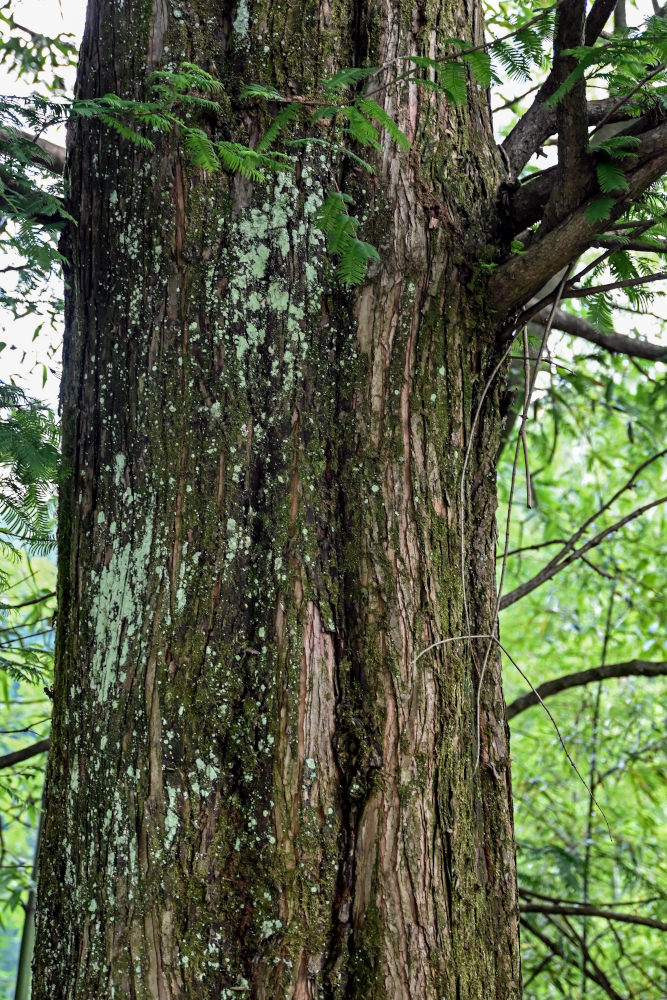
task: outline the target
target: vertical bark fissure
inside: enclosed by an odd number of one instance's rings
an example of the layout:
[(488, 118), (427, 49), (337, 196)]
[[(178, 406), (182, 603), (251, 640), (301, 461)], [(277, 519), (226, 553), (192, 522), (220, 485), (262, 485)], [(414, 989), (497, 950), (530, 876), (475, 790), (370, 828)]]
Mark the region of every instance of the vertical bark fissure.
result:
[[(460, 532), (465, 531), (471, 629), (491, 632), (494, 601), (494, 458), (499, 417), (491, 392), (460, 510), (458, 499), (465, 435), (491, 363), (493, 329), (472, 281), (476, 255), (482, 254), (495, 179), (492, 155), (476, 145), (489, 135), (487, 99), (472, 87), (468, 106), (457, 110), (411, 85), (400, 120), (414, 138), (414, 152), (402, 155), (385, 143), (374, 180), (340, 169), (382, 257), (359, 292), (344, 292), (334, 283), (314, 215), (329, 182), (329, 165), (311, 153), (263, 187), (194, 170), (170, 136), (152, 155), (118, 141), (93, 122), (80, 122), (70, 138), (70, 198), (79, 226), (72, 231), (63, 396), (64, 448), (73, 469), (60, 504), (60, 616), (53, 738), (44, 839), (34, 999), (237, 997), (359, 999), (518, 996), (518, 961), (508, 753), (498, 661), (492, 660), (481, 696), (480, 772), (474, 773), (477, 681), (470, 642), (452, 643), (416, 660), (425, 645), (465, 633), (459, 564)], [(220, 136), (245, 138), (251, 115), (231, 113), (239, 79), (259, 78), (306, 93), (323, 71), (412, 53), (431, 54), (446, 35), (480, 38), (478, 5), (337, 3), (239, 4), (223, 13), (205, 1), (113, 4), (91, 3), (79, 81), (80, 93), (142, 93), (146, 67), (197, 59), (227, 81), (229, 116), (219, 124)], [(317, 26), (317, 47), (301, 45), (307, 26)]]

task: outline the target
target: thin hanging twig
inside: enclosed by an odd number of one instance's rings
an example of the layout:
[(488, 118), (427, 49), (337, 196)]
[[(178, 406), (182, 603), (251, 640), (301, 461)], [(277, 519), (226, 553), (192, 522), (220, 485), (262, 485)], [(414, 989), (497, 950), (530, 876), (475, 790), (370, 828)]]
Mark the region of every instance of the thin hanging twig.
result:
[[(520, 445), (525, 432), (530, 405), (542, 359), (563, 291), (577, 262), (573, 260), (566, 269), (560, 281), (543, 333), (524, 402), (520, 429), (516, 445), (511, 477), (504, 545), (499, 584), (497, 591), (493, 615), (493, 624), (494, 632), (498, 627), (497, 623), (508, 556), (511, 517)], [(488, 643), (478, 680), (476, 706), (476, 732), (477, 746), (475, 771), (478, 769), (481, 749), (481, 690), (492, 647), (492, 643)]]
[(437, 648), (453, 642), (477, 639), (486, 639), (491, 643), (495, 643), (506, 656), (524, 680), (529, 686), (543, 708), (551, 722), (557, 735), (562, 748), (569, 763), (585, 788), (603, 818), (608, 830), (610, 839), (613, 840), (609, 823), (605, 814), (571, 756), (555, 719), (528, 677), (497, 637), (489, 633), (456, 636), (439, 640), (429, 645), (416, 656), (411, 663), (416, 664), (422, 656)]
[[(521, 437), (523, 449), (526, 480), (526, 505), (529, 510), (532, 506), (532, 492), (530, 472), (528, 447), (526, 429), (526, 425), (522, 421), (521, 432)], [(527, 406), (530, 381), (530, 362), (527, 326), (523, 326), (523, 333), (524, 361), (524, 410)]]

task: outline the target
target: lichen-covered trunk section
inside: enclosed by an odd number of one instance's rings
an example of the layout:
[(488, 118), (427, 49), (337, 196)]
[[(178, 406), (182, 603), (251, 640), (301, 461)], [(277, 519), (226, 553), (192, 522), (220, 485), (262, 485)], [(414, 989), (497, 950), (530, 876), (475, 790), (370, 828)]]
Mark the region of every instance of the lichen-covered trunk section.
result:
[[(208, 1000), (244, 996), (261, 1000), (467, 1000), (520, 995), (508, 748), (498, 659), (479, 638), (494, 628), (494, 467), (499, 427), (494, 387), (473, 422), (495, 362), (491, 324), (475, 288), (474, 265), (494, 184), (483, 94), (458, 111), (411, 89), (400, 112), (415, 149), (401, 155), (387, 143), (372, 181), (316, 150), (264, 185), (196, 171), (171, 135), (152, 154), (122, 141), (95, 123), (81, 122), (69, 138), (70, 202), (77, 225), (70, 234), (63, 400), (64, 450), (71, 472), (61, 495), (59, 609), (53, 734), (41, 866), (34, 1000)], [(140, 94), (147, 67), (196, 60), (230, 81), (254, 76), (307, 91), (322, 73), (367, 58), (381, 64), (405, 52), (427, 54), (447, 34), (480, 40), (477, 6), (453, 2), (427, 7), (292, 3), (223, 9), (207, 3), (91, 5), (78, 86), (83, 96), (110, 91)], [(357, 201), (382, 260), (354, 293), (337, 287), (315, 218), (334, 171)], [(231, 98), (227, 137), (257, 132), (250, 111), (236, 117)], [(302, 32), (320, 25), (305, 51)]]

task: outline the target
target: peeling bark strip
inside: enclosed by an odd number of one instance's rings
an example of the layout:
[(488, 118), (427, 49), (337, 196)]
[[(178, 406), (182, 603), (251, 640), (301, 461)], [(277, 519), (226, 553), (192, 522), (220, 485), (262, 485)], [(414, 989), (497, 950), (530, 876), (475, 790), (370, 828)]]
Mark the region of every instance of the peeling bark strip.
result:
[[(415, 150), (400, 155), (387, 140), (373, 179), (311, 153), (265, 186), (194, 170), (170, 136), (150, 154), (88, 120), (75, 121), (69, 144), (70, 253), (63, 395), (65, 454), (72, 471), (61, 497), (59, 613), (55, 707), (43, 841), (34, 1000), (257, 998), (261, 1000), (443, 1000), (519, 997), (518, 938), (508, 750), (498, 660), (487, 667), (480, 703), (481, 765), (475, 772), (477, 683), (484, 650), (452, 642), (415, 662), (424, 646), (466, 632), (459, 567), (461, 531), (465, 533), (469, 630), (485, 635), (494, 629), (494, 467), (499, 429), (497, 394), (491, 390), (469, 465), (463, 510), (458, 491), (472, 417), (497, 358), (483, 301), (469, 288), (497, 187), (486, 95), (471, 86), (468, 106), (458, 110), (411, 85), (400, 114)], [(225, 80), (228, 106), (221, 120), (206, 122), (217, 139), (257, 137), (262, 113), (235, 104), (240, 81), (260, 80), (284, 92), (313, 93), (321, 77), (342, 67), (435, 53), (447, 35), (482, 41), (481, 8), (470, 0), (425, 4), (300, 0), (224, 7), (201, 0), (114, 3), (91, 1), (79, 72), (79, 96), (142, 94), (148, 67), (195, 61)], [(367, 219), (363, 235), (381, 249), (382, 261), (355, 295), (336, 287), (314, 216), (333, 173)]]

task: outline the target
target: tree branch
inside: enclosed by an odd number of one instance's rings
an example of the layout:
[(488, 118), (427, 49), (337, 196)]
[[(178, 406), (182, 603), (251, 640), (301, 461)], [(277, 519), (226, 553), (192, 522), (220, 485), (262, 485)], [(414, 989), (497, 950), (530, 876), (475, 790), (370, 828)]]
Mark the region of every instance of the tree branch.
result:
[(64, 148), (43, 138), (21, 130), (12, 130), (2, 129), (0, 133), (0, 142), (10, 143), (17, 138), (24, 141), (23, 149), (28, 152), (33, 163), (54, 173), (61, 176), (64, 172), (66, 152)]
[(592, 202), (599, 199), (594, 160), (591, 164), (588, 185), (583, 185), (581, 206), (529, 247), (525, 253), (514, 256), (495, 270), (490, 277), (487, 289), (490, 302), (505, 316), (545, 285), (546, 281), (594, 243), (596, 235), (607, 230), (610, 223), (622, 216), (639, 196), (667, 171), (667, 125), (663, 124), (645, 133), (637, 152), (637, 161), (626, 174), (628, 189), (618, 197), (611, 211), (611, 220), (590, 221), (586, 213)]
[(594, 286), (586, 287), (571, 287), (566, 289), (563, 293), (563, 298), (580, 298), (601, 293), (640, 285), (667, 278), (667, 271), (661, 271), (652, 274)]
[(625, 0), (618, 0), (614, 14), (614, 28), (627, 28), (627, 21), (626, 4)]
[(50, 739), (46, 738), (20, 750), (5, 755), (0, 758), (0, 770), (9, 768), (32, 758), (49, 750)]
[(592, 6), (585, 23), (584, 42), (585, 46), (592, 46), (599, 36), (610, 18), (617, 4), (617, 0), (595, 0)]
[[(522, 117), (502, 144), (501, 148), (511, 168), (512, 178), (516, 178), (530, 159), (540, 148), (547, 139), (558, 131), (558, 119), (557, 110), (539, 103), (540, 92), (531, 107)], [(630, 98), (624, 98), (622, 108), (617, 97), (590, 101), (586, 103), (587, 122), (589, 126), (598, 125), (603, 119), (613, 123), (630, 121), (626, 100)], [(550, 94), (546, 94), (541, 100), (546, 100)], [(493, 110), (502, 110), (504, 106)]]
[(629, 239), (624, 241), (622, 237), (615, 237), (612, 235), (605, 235), (602, 239), (596, 240), (594, 245), (600, 247), (614, 251), (619, 251), (624, 250), (639, 253), (644, 253), (667, 254), (667, 240), (649, 237), (637, 239)]
[(584, 533), (623, 493), (632, 488), (640, 473), (654, 462), (667, 455), (666, 448), (648, 458), (637, 467), (627, 481), (596, 511), (573, 533), (556, 556), (534, 577), (505, 596), (499, 605), (501, 609), (517, 600), (553, 576), (580, 555), (596, 545), (607, 535), (650, 508), (662, 502), (667, 498), (652, 502), (634, 511), (618, 522), (599, 533), (578, 549), (575, 546)]
[(521, 912), (551, 914), (567, 916), (592, 916), (620, 922), (644, 925), (663, 931), (667, 931), (667, 924), (654, 918), (644, 917), (612, 910), (599, 909), (586, 904), (566, 905), (541, 903), (520, 903), (519, 908)]
[[(653, 361), (667, 360), (667, 345), (660, 345), (622, 334), (615, 333), (607, 334), (601, 332), (586, 319), (560, 309), (556, 311), (553, 323), (553, 328), (580, 338), (597, 345), (612, 353), (616, 353)], [(533, 321), (542, 325), (546, 323), (549, 310), (544, 309), (534, 317)]]
[(11, 611), (20, 609), (40, 603), (48, 599), (56, 596), (56, 591), (47, 592), (31, 599), (22, 602), (17, 604), (5, 604), (0, 601), (0, 612)]
[(611, 121), (615, 113), (619, 111), (625, 104), (649, 82), (657, 76), (662, 73), (665, 68), (665, 62), (661, 62), (655, 66), (625, 95), (617, 100), (613, 107), (609, 111), (600, 121), (597, 125), (592, 134), (598, 132), (607, 122)]
[(566, 558), (559, 562), (550, 564), (532, 578), (502, 597), (500, 604), (500, 610), (506, 608), (554, 577), (554, 576), (592, 548), (597, 546), (610, 534), (616, 531), (649, 510), (667, 501), (667, 496), (663, 496), (640, 507), (608, 527), (599, 532), (578, 549), (574, 549)]
[[(587, 153), (588, 141), (588, 124), (585, 79), (583, 75), (558, 102), (556, 110), (558, 138), (558, 158), (553, 186), (543, 216), (541, 226), (546, 232), (577, 208), (582, 184), (587, 182), (590, 171), (590, 159)], [(586, 12), (586, 0), (569, 0), (559, 11), (554, 46), (553, 67), (559, 87), (577, 69), (578, 57), (562, 54), (582, 44)]]
[[(540, 220), (550, 196), (556, 175), (556, 167), (551, 167), (527, 178), (522, 184), (507, 189), (508, 213), (513, 234), (521, 231)], [(627, 127), (617, 134), (637, 136), (641, 141), (639, 148), (635, 151), (636, 157), (628, 158), (626, 170), (632, 170), (638, 165), (665, 151), (667, 144), (664, 122), (656, 122), (656, 113), (651, 113), (641, 117), (629, 120)], [(581, 192), (581, 202), (599, 191), (596, 173), (596, 159), (591, 155), (589, 162), (589, 173)], [(593, 102), (600, 105), (600, 112), (609, 101)], [(617, 110), (616, 115), (623, 120), (627, 120)], [(550, 128), (546, 135), (555, 132), (556, 128)], [(610, 228), (608, 223), (603, 227), (605, 231)]]
[[(36, 188), (31, 187), (28, 180), (10, 176), (0, 165), (0, 178), (5, 192), (0, 198), (0, 214), (13, 218), (26, 219), (31, 223), (49, 228), (62, 227), (64, 220), (63, 216), (57, 211), (56, 203), (64, 208), (63, 199), (58, 199), (54, 196), (49, 196), (52, 200), (48, 208), (54, 207), (51, 212), (35, 210), (35, 205), (39, 204), (39, 196), (41, 192)], [(17, 210), (17, 202), (20, 207), (21, 202), (27, 203), (26, 211)], [(47, 204), (47, 197), (44, 197), (44, 208)], [(16, 202), (11, 204), (15, 198)]]
[(535, 691), (530, 691), (511, 702), (507, 707), (506, 712), (508, 721), (534, 705), (539, 705), (540, 701), (566, 690), (607, 679), (631, 676), (645, 676), (650, 677), (667, 675), (667, 661), (654, 661), (632, 660), (613, 664), (603, 665), (563, 676), (543, 683), (536, 687)]
[[(555, 955), (567, 962), (571, 964), (571, 960), (566, 951), (560, 944), (551, 940), (546, 934), (536, 927), (529, 921), (524, 918), (520, 918), (520, 923), (534, 936), (539, 940)], [(588, 962), (582, 965), (581, 970), (585, 976), (601, 987), (611, 1000), (626, 1000), (613, 989), (613, 988), (606, 977), (596, 967), (592, 968), (588, 968)]]
[[(551, 546), (555, 544), (559, 544), (561, 545), (566, 544), (567, 539), (558, 538), (538, 543), (524, 546), (508, 551), (507, 556), (509, 557), (526, 551), (530, 551)], [(500, 554), (496, 556), (499, 558)]]
[(642, 899), (617, 901), (605, 903), (585, 904), (580, 901), (557, 896), (548, 895), (536, 891), (532, 889), (527, 889), (519, 886), (518, 893), (522, 898), (536, 898), (549, 903), (554, 903), (577, 906), (582, 905), (593, 905), (600, 909), (608, 909), (610, 910), (622, 907), (641, 905), (647, 905), (651, 903), (661, 901), (663, 897), (658, 895)]

